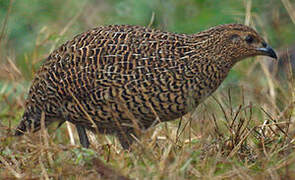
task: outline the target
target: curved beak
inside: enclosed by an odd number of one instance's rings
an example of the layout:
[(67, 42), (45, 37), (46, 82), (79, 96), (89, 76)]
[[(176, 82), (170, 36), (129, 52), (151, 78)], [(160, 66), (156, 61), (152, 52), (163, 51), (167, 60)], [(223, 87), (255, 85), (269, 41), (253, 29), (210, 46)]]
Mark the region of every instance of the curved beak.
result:
[(277, 59), (277, 56), (274, 50), (273, 49), (273, 48), (266, 44), (264, 44), (264, 47), (256, 49), (259, 51), (264, 55), (266, 55), (275, 59)]

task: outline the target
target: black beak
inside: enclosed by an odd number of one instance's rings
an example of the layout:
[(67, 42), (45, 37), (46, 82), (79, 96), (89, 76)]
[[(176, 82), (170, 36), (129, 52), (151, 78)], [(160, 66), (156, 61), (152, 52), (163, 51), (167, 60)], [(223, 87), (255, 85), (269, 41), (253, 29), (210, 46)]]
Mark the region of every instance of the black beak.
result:
[(258, 51), (262, 52), (262, 54), (266, 55), (275, 59), (277, 59), (277, 56), (274, 50), (269, 45), (265, 44), (264, 43), (264, 47), (260, 48), (258, 48)]

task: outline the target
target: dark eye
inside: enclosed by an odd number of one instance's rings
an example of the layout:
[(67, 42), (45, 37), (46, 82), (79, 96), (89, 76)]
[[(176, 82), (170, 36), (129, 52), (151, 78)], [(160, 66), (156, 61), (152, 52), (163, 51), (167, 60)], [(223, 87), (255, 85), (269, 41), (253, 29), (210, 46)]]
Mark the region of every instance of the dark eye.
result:
[(254, 37), (252, 35), (248, 35), (248, 37), (247, 35), (245, 39), (248, 44), (250, 44), (254, 42)]

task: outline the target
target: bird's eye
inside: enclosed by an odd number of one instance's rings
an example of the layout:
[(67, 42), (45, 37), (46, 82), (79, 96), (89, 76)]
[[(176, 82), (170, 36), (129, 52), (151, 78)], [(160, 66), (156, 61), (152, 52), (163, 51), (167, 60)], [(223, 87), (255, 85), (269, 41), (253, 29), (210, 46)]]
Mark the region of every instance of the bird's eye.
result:
[(254, 42), (254, 37), (252, 35), (248, 35), (248, 37), (247, 35), (245, 39), (248, 44), (250, 44)]

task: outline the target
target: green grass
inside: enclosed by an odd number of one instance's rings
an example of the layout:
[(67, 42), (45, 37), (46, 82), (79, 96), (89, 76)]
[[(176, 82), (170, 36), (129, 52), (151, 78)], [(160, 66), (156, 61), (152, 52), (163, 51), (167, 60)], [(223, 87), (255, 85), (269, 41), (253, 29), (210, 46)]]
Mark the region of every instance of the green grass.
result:
[[(165, 30), (192, 33), (216, 24), (231, 22), (242, 22), (247, 15), (245, 2), (252, 2), (251, 22), (278, 50), (295, 42), (290, 32), (294, 25), (282, 1), (273, 1), (277, 6), (260, 5), (255, 1), (228, 1), (224, 4), (211, 1), (169, 1), (162, 3), (153, 0), (148, 2), (131, 0), (123, 1), (114, 0), (99, 4), (92, 0), (86, 1), (81, 11), (79, 1), (66, 2), (67, 8), (53, 9), (44, 14), (38, 14), (48, 9), (65, 5), (56, 0), (41, 5), (38, 1), (32, 1), (32, 11), (28, 12), (26, 6), (15, 1), (10, 6), (8, 0), (0, 2), (0, 15), (7, 20), (1, 23), (0, 52), (1, 65), (0, 70), (0, 179), (13, 179), (17, 178), (38, 179), (99, 179), (103, 176), (111, 178), (113, 174), (119, 173), (134, 179), (295, 179), (295, 145), (294, 104), (295, 100), (294, 87), (295, 86), (291, 68), (286, 68), (286, 78), (280, 79), (268, 69), (266, 63), (274, 63), (269, 59), (260, 57), (246, 60), (237, 64), (220, 88), (194, 111), (175, 121), (160, 124), (146, 131), (138, 142), (133, 144), (131, 153), (123, 150), (115, 137), (91, 134), (91, 149), (80, 148), (77, 134), (72, 126), (67, 127), (66, 124), (57, 129), (55, 124), (34, 134), (28, 134), (22, 137), (12, 137), (13, 132), (22, 115), (26, 95), (32, 78), (42, 61), (50, 51), (75, 34), (98, 24), (113, 24), (122, 23), (146, 25), (150, 23), (151, 13), (155, 13), (154, 26)], [(73, 130), (75, 144), (70, 141), (69, 128)], [(25, 19), (21, 24), (14, 20), (21, 17)], [(105, 164), (116, 171), (107, 170)], [(26, 28), (32, 26), (32, 33)]]

